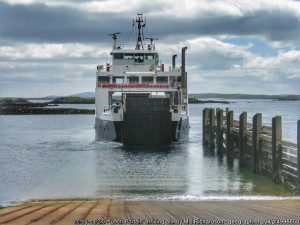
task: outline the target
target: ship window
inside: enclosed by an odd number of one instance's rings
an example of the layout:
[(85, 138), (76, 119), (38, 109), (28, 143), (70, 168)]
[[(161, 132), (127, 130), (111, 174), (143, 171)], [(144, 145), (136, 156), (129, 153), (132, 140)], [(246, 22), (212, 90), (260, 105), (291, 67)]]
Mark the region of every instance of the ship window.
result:
[(153, 60), (154, 58), (154, 54), (153, 53), (149, 54), (150, 53), (146, 54), (145, 55), (145, 59), (148, 60)]
[(153, 83), (153, 77), (151, 76), (144, 76), (146, 77), (142, 77), (142, 83)]
[(124, 77), (122, 76), (118, 77), (113, 77), (113, 83), (120, 84), (124, 84)]
[(134, 55), (131, 53), (125, 53), (124, 55), (124, 59), (129, 60), (134, 59)]
[(121, 53), (115, 53), (114, 55), (114, 59), (123, 59), (123, 54)]
[(144, 61), (144, 54), (135, 54), (134, 58), (135, 60), (135, 62), (139, 63), (143, 63)]
[(128, 77), (128, 83), (139, 83), (139, 77)]
[(168, 77), (164, 76), (157, 76), (156, 79), (156, 83), (168, 83)]
[(104, 77), (100, 77), (99, 75), (98, 80), (98, 82), (101, 83), (109, 83), (110, 81), (110, 77), (106, 76)]

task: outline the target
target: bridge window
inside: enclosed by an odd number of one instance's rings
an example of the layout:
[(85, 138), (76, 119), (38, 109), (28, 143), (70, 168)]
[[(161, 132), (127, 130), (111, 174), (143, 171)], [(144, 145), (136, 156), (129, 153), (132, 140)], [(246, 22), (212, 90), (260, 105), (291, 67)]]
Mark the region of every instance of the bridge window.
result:
[(156, 83), (168, 83), (168, 77), (164, 76), (157, 76), (156, 79)]
[(128, 77), (128, 83), (139, 83), (139, 77), (134, 77), (136, 76), (132, 77)]
[(135, 60), (135, 62), (139, 63), (143, 63), (144, 61), (144, 54), (140, 54), (142, 53), (138, 54), (135, 54), (134, 58)]
[(115, 53), (114, 55), (114, 59), (123, 59), (123, 53)]
[(130, 60), (134, 59), (134, 54), (130, 53), (125, 53), (124, 56), (125, 61), (126, 60)]
[(107, 76), (103, 77), (99, 76), (98, 78), (98, 82), (99, 84), (104, 83), (109, 83), (110, 81), (110, 77)]
[(154, 58), (154, 54), (152, 53), (149, 53), (145, 54), (145, 59), (148, 60), (153, 60)]
[(113, 83), (120, 84), (124, 84), (124, 77), (122, 76), (118, 77), (113, 77)]
[(153, 83), (153, 77), (151, 76), (144, 76), (146, 77), (142, 77), (142, 83)]

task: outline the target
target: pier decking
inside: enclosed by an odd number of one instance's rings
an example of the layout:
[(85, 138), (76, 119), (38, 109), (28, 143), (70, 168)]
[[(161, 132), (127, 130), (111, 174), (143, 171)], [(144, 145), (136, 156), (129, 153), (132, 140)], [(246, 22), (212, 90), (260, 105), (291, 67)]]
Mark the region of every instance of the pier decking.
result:
[(237, 201), (120, 201), (116, 200), (108, 201), (53, 201), (27, 202), (17, 206), (8, 207), (0, 210), (0, 224), (97, 224), (300, 224), (300, 200), (259, 200)]

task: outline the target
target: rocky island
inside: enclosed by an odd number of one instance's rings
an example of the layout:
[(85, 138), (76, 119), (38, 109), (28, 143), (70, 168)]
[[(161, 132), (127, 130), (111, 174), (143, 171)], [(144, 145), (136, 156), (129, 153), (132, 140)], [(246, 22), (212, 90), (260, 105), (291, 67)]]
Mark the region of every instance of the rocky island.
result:
[(59, 98), (54, 100), (50, 102), (38, 103), (34, 103), (22, 98), (0, 98), (0, 115), (28, 115), (49, 114), (94, 114), (94, 110), (87, 109), (69, 108), (49, 108), (49, 106), (58, 106), (58, 104), (94, 104), (93, 99), (87, 99), (76, 97), (64, 97), (63, 99)]

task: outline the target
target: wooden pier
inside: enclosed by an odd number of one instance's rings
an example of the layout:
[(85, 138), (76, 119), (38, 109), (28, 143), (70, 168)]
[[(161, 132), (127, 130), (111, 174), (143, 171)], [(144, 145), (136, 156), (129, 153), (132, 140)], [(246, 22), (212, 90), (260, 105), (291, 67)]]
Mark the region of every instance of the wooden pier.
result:
[(272, 127), (262, 126), (262, 114), (258, 113), (254, 116), (251, 123), (247, 123), (247, 111), (239, 115), (239, 120), (233, 120), (233, 112), (227, 108), (225, 112), (221, 109), (205, 108), (203, 111), (203, 146), (209, 146), (212, 150), (223, 151), (231, 157), (238, 157), (240, 166), (245, 166), (251, 169), (253, 173), (258, 173), (266, 176), (270, 178), (276, 183), (280, 183), (293, 190), (300, 191), (300, 119), (297, 124), (297, 144), (282, 140), (281, 116), (272, 117)]
[(9, 207), (0, 210), (0, 224), (25, 225), (30, 224), (34, 225), (57, 224), (61, 224), (65, 225), (72, 224), (108, 224), (115, 225), (124, 224), (153, 225), (165, 225), (169, 224), (178, 225), (223, 224), (300, 224), (300, 200), (263, 200), (241, 201), (120, 201), (114, 200), (112, 201), (55, 201), (27, 202), (17, 206)]

